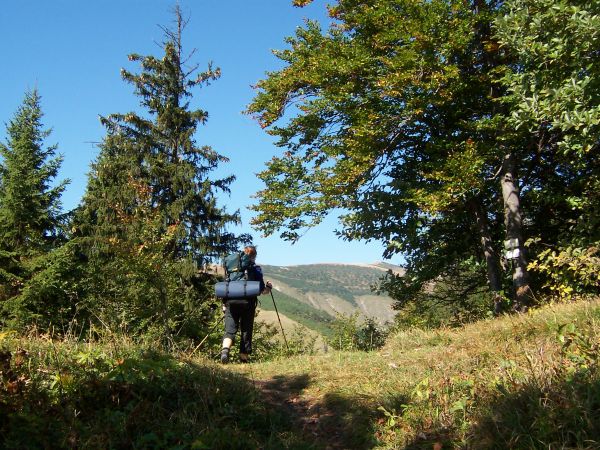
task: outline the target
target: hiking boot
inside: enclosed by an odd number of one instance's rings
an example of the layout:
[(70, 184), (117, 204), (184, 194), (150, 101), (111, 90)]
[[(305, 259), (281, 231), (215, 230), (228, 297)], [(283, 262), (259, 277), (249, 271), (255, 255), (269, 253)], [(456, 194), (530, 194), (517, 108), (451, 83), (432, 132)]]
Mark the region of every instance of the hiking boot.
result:
[(221, 363), (226, 364), (229, 362), (229, 348), (223, 348), (221, 352), (221, 356), (220, 361), (221, 359)]

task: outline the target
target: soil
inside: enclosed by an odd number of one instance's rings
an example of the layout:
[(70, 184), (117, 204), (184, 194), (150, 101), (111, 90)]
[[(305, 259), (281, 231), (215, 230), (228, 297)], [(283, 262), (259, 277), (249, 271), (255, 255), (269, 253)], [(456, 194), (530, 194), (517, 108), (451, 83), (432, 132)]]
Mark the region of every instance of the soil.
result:
[(261, 391), (264, 401), (278, 410), (284, 410), (292, 421), (295, 429), (301, 432), (304, 440), (313, 444), (315, 448), (326, 449), (347, 449), (342, 430), (336, 425), (336, 412), (332, 409), (324, 406), (320, 398), (308, 396), (301, 393), (308, 384), (304, 377), (291, 378), (281, 377), (275, 377), (268, 380), (255, 380), (255, 387)]

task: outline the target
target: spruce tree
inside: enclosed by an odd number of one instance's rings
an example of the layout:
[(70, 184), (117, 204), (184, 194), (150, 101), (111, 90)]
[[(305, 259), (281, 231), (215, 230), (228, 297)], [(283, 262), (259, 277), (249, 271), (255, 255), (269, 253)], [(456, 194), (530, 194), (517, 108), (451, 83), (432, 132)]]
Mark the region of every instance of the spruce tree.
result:
[(62, 161), (62, 156), (56, 156), (57, 145), (44, 147), (44, 141), (52, 132), (43, 128), (42, 119), (43, 115), (40, 104), (40, 96), (35, 89), (26, 93), (24, 100), (7, 126), (6, 144), (0, 143), (0, 244), (0, 299), (5, 300), (18, 294), (26, 281), (31, 275), (31, 260), (51, 250), (57, 242), (60, 214), (60, 197), (66, 186), (68, 179), (55, 185), (53, 181), (56, 177)]
[(198, 73), (198, 65), (188, 65), (189, 58), (183, 57), (182, 34), (186, 24), (180, 10), (175, 8), (175, 29), (164, 28), (163, 57), (130, 55), (128, 60), (141, 63), (141, 73), (133, 73), (123, 69), (121, 73), (124, 80), (133, 85), (144, 115), (137, 112), (110, 115), (100, 119), (108, 131), (101, 144), (98, 159), (92, 166), (88, 187), (79, 216), (81, 233), (88, 242), (90, 264), (98, 268), (92, 272), (99, 289), (94, 292), (90, 308), (100, 304), (114, 306), (107, 313), (117, 326), (137, 327), (137, 331), (143, 332), (158, 328), (162, 337), (169, 336), (172, 329), (194, 322), (190, 318), (208, 296), (210, 285), (198, 281), (197, 268), (248, 241), (247, 235), (237, 236), (227, 231), (227, 226), (240, 223), (239, 212), (229, 213), (217, 204), (218, 191), (227, 193), (234, 177), (212, 180), (209, 175), (226, 159), (208, 146), (197, 145), (195, 136), (199, 125), (206, 122), (208, 115), (205, 111), (191, 108), (192, 90), (208, 84), (219, 77), (220, 71), (209, 66), (207, 71)]
[[(133, 73), (123, 69), (121, 73), (124, 80), (135, 87), (135, 93), (140, 99), (140, 107), (148, 113), (145, 117), (135, 112), (111, 115), (100, 119), (107, 129), (107, 135), (101, 146), (101, 152), (92, 172), (85, 203), (95, 211), (97, 223), (111, 228), (114, 224), (115, 205), (110, 201), (135, 187), (129, 182), (134, 179), (138, 186), (148, 190), (148, 206), (160, 216), (162, 233), (175, 229), (171, 241), (165, 250), (165, 256), (172, 259), (191, 257), (197, 262), (206, 262), (236, 247), (238, 243), (234, 235), (225, 231), (228, 225), (240, 223), (239, 213), (229, 213), (217, 205), (216, 192), (227, 192), (235, 177), (213, 180), (208, 177), (226, 159), (210, 147), (198, 145), (194, 137), (199, 125), (206, 122), (208, 115), (204, 110), (191, 108), (192, 89), (206, 85), (220, 76), (220, 70), (209, 65), (207, 72), (197, 73), (198, 65), (189, 66), (182, 48), (182, 33), (186, 25), (180, 9), (175, 8), (175, 29), (164, 28), (164, 56), (160, 59), (154, 56), (130, 55), (128, 60), (141, 63), (141, 73)], [(139, 198), (139, 193), (127, 200), (132, 213)], [(115, 170), (114, 163), (123, 166)]]

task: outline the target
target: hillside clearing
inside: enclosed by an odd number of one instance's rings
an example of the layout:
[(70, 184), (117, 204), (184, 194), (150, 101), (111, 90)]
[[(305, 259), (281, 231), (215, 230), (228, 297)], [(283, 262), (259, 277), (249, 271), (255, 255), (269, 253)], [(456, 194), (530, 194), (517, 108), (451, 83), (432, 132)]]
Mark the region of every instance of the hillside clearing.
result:
[[(564, 439), (574, 447), (593, 448), (600, 444), (600, 435), (596, 434), (580, 441), (583, 432), (562, 427), (558, 418), (556, 424), (543, 422), (554, 416), (552, 397), (555, 393), (567, 409), (564, 396), (576, 386), (569, 383), (570, 377), (579, 370), (597, 377), (595, 357), (599, 342), (600, 301), (550, 306), (523, 315), (484, 321), (453, 330), (412, 330), (392, 336), (384, 349), (377, 353), (337, 352), (308, 357), (299, 357), (248, 366), (233, 366), (235, 371), (254, 380), (269, 401), (276, 400), (290, 406), (295, 412), (299, 425), (327, 448), (370, 448), (375, 445), (390, 448), (430, 448), (436, 444), (473, 448), (560, 448), (561, 440), (543, 442), (537, 434), (550, 439)], [(583, 389), (589, 397), (586, 411), (579, 411), (595, 433), (600, 432), (600, 388), (591, 382)], [(524, 404), (538, 405), (538, 409), (511, 412), (501, 409), (507, 404), (516, 409)], [(567, 386), (556, 386), (562, 374)], [(577, 360), (582, 355), (588, 354), (589, 361)], [(584, 339), (572, 348), (568, 345), (579, 339)]]
[(564, 305), (548, 306), (525, 315), (505, 317), (472, 324), (459, 329), (411, 330), (393, 335), (381, 352), (332, 352), (310, 356), (288, 357), (269, 362), (223, 366), (205, 358), (161, 353), (114, 336), (105, 342), (57, 341), (48, 336), (22, 337), (6, 332), (0, 333), (0, 446), (4, 448), (262, 448), (266, 449), (387, 448), (598, 448), (600, 440), (600, 379), (598, 371), (600, 300)]

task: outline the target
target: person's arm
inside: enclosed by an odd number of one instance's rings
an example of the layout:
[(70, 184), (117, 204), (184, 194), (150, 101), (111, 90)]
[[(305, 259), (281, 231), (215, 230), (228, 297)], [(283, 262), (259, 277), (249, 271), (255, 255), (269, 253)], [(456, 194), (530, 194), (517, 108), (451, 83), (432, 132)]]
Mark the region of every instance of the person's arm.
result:
[(270, 294), (272, 289), (272, 283), (268, 280), (263, 284), (265, 284), (265, 288), (264, 289), (261, 293), (262, 294)]
[(260, 283), (261, 295), (265, 294), (269, 294), (271, 292), (272, 286), (271, 282), (267, 280), (265, 283), (264, 279), (262, 269), (260, 266), (256, 266), (254, 267), (257, 278)]

